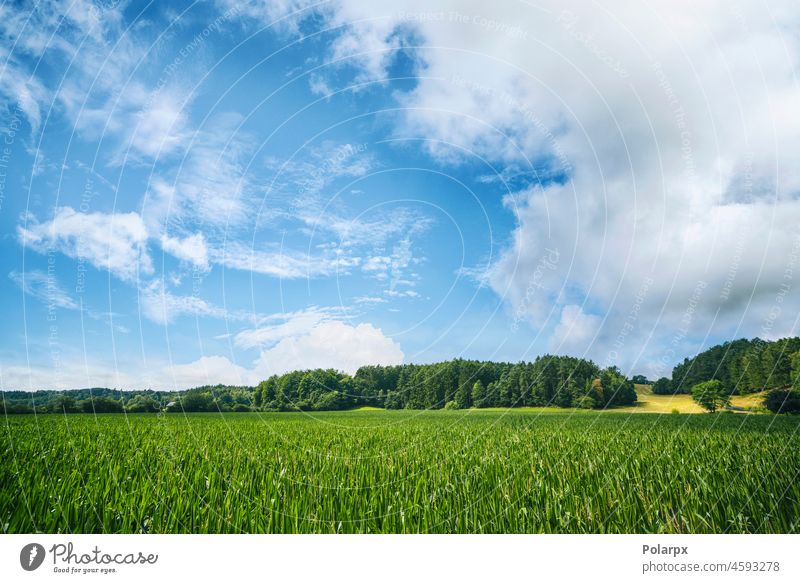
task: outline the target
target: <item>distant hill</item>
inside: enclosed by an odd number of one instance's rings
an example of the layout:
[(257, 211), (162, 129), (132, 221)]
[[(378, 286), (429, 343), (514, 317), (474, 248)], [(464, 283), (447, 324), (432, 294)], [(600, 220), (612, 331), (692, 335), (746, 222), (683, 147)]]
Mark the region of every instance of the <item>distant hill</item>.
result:
[(733, 394), (747, 394), (792, 385), (800, 373), (800, 338), (794, 337), (769, 342), (758, 338), (752, 340), (740, 339), (715, 346), (692, 357), (688, 358), (673, 368), (671, 382), (666, 382), (662, 379), (654, 384), (653, 391), (658, 394), (677, 393), (689, 393), (694, 385), (709, 380), (718, 380)]

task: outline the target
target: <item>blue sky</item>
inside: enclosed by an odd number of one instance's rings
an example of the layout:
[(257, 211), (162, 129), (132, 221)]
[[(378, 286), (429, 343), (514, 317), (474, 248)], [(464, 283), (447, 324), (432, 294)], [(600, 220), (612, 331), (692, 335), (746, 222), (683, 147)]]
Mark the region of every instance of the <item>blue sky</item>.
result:
[(4, 143), (0, 147), (0, 296), (5, 324), (0, 349), (2, 389), (101, 386), (174, 388), (216, 382), (249, 384), (287, 369), (326, 366), (354, 372), (360, 364), (438, 361), (455, 357), (516, 361), (547, 352), (574, 354), (655, 378), (701, 347), (741, 336), (777, 337), (796, 333), (798, 308), (793, 278), (799, 249), (796, 142), (800, 129), (796, 115), (798, 38), (786, 32), (800, 12), (793, 3), (770, 2), (776, 21), (748, 7), (708, 2), (702, 24), (684, 20), (681, 8), (600, 9), (583, 6), (461, 3), (259, 2), (76, 2), (5, 3), (0, 10), (0, 97)]

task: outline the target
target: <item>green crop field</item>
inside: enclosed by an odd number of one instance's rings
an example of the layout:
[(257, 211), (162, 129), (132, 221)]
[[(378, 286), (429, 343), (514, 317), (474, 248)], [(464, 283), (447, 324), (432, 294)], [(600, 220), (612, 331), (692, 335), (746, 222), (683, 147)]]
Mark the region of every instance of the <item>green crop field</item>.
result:
[(421, 532), (496, 533), (585, 532), (800, 533), (800, 421), (797, 417), (730, 414), (702, 415), (639, 415), (589, 412), (473, 411), (363, 411), (328, 413), (254, 414), (7, 416), (0, 434), (3, 461), (0, 471), (0, 522), (5, 532), (215, 533), (260, 532), (289, 533), (396, 533)]

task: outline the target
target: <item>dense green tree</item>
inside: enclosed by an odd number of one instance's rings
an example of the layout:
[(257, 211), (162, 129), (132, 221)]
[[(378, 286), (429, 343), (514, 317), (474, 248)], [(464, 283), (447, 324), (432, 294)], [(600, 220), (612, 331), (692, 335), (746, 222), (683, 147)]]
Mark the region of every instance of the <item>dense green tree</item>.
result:
[(730, 404), (730, 394), (721, 381), (715, 380), (711, 380), (696, 384), (692, 390), (692, 397), (695, 402), (708, 411), (712, 413), (716, 412), (717, 410)]
[(491, 404), (488, 400), (488, 391), (481, 380), (477, 380), (474, 384), (470, 392), (470, 399), (472, 407), (481, 408), (491, 406)]
[[(472, 399), (472, 392), (466, 383), (459, 386), (455, 393), (452, 401), (447, 401), (453, 403), (455, 408), (460, 409), (466, 409), (471, 407)], [(476, 385), (480, 383), (482, 384), (480, 380), (475, 382)]]
[(800, 413), (800, 390), (787, 388), (785, 389), (774, 389), (768, 392), (764, 399), (764, 406), (773, 413)]
[(273, 376), (263, 381), (257, 386), (255, 391), (257, 395), (261, 395), (259, 399), (262, 406), (266, 406), (275, 401), (277, 390), (277, 376)]
[(170, 411), (199, 412), (206, 412), (219, 410), (215, 404), (213, 397), (210, 392), (202, 390), (192, 390), (180, 395), (174, 406), (169, 408)]
[(390, 391), (387, 395), (385, 401), (385, 408), (390, 409), (402, 409), (404, 405), (400, 393), (397, 391)]
[(79, 403), (82, 411), (86, 413), (120, 413), (124, 411), (123, 405), (121, 401), (108, 397), (104, 397), (92, 397), (83, 400)]
[(597, 406), (603, 408), (617, 406), (629, 405), (635, 403), (637, 399), (637, 394), (633, 382), (628, 379), (615, 367), (610, 367), (603, 370), (600, 376), (600, 398)]
[(669, 378), (664, 377), (660, 377), (652, 386), (652, 393), (662, 395), (673, 394), (672, 383)]
[(57, 396), (52, 407), (53, 412), (60, 413), (75, 413), (81, 411), (81, 408), (74, 397), (68, 394), (62, 394)]
[(791, 386), (794, 388), (800, 389), (800, 351), (790, 354), (791, 374)]
[(29, 414), (34, 412), (34, 409), (30, 406), (24, 403), (3, 400), (0, 404), (0, 414), (6, 415), (7, 414)]
[(136, 395), (125, 404), (125, 411), (132, 413), (151, 413), (160, 411), (161, 407), (160, 403), (156, 399), (149, 395)]

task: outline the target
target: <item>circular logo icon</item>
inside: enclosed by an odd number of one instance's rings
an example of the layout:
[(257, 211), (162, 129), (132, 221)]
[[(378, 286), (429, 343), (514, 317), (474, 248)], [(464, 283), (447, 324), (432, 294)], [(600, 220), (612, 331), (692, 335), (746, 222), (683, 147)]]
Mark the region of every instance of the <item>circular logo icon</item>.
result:
[(30, 543), (23, 547), (20, 553), (20, 563), (23, 569), (27, 571), (34, 571), (42, 564), (45, 558), (45, 550), (43, 546), (37, 543)]

